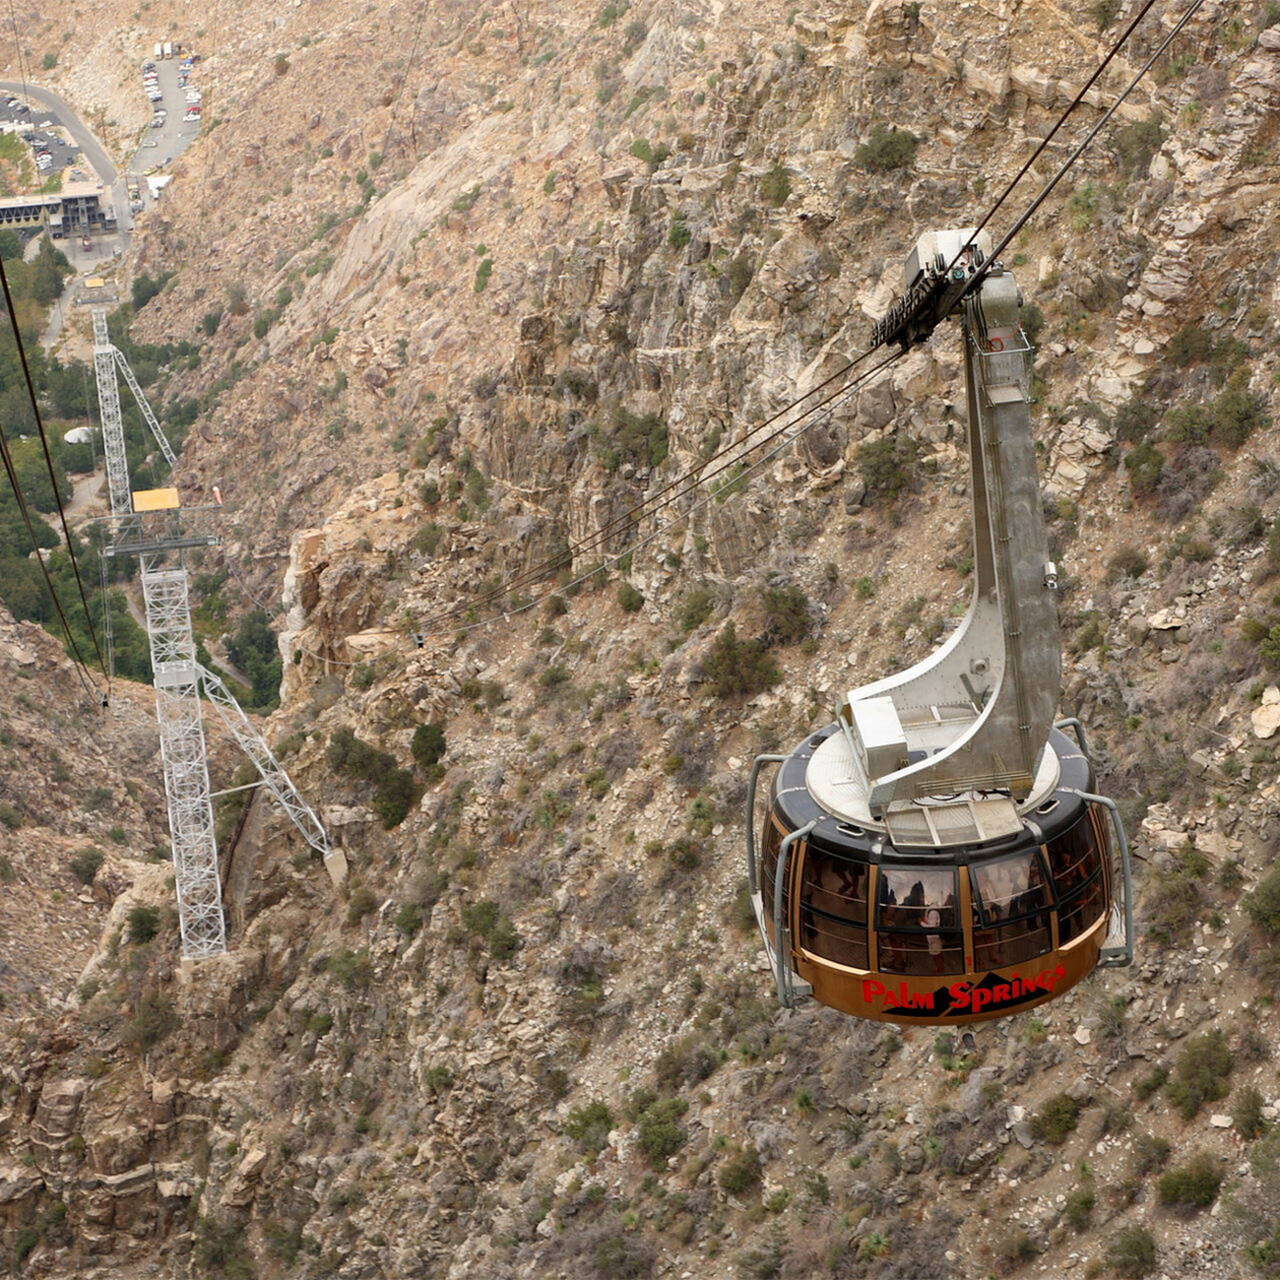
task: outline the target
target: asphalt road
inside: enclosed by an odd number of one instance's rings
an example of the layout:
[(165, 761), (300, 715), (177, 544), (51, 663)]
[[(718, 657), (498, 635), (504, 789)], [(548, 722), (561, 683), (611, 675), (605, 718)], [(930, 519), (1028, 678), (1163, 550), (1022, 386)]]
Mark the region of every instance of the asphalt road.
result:
[[(54, 91), (28, 83), (0, 81), (0, 93), (22, 96), (43, 106), (56, 116), (58, 123), (68, 130), (96, 174), (110, 188), (117, 215), (122, 250), (127, 247), (128, 236), (133, 226), (125, 177), (117, 169), (105, 148), (77, 114), (72, 104)], [(158, 71), (168, 116), (161, 130), (145, 129), (140, 147), (129, 167), (130, 172), (139, 174), (152, 167), (163, 168), (190, 146), (199, 130), (199, 122), (183, 122), (186, 90), (178, 85), (178, 58), (171, 58), (158, 61)], [(79, 263), (75, 255), (78, 246), (72, 246), (69, 255), (77, 266), (92, 266), (91, 262)], [(94, 256), (100, 256), (107, 249), (101, 244), (95, 247)], [(142, 97), (141, 71), (138, 67), (138, 93)], [(195, 88), (198, 80), (193, 74), (190, 87)]]
[(43, 105), (57, 114), (59, 123), (68, 130), (81, 148), (90, 164), (106, 184), (111, 185), (118, 181), (118, 173), (108, 153), (78, 116), (73, 106), (59, 95), (49, 90), (38, 87), (28, 82), (25, 86), (20, 82), (0, 81), (0, 92), (26, 97)]
[[(127, 248), (128, 237), (133, 225), (126, 185), (106, 150), (77, 114), (73, 106), (57, 93), (28, 83), (0, 81), (0, 93), (22, 96), (41, 105), (54, 114), (58, 123), (68, 131), (81, 150), (85, 159), (100, 179), (109, 187), (117, 215), (121, 250)], [(65, 249), (74, 266), (81, 270), (86, 264), (78, 261), (79, 252), (78, 241), (69, 240)]]

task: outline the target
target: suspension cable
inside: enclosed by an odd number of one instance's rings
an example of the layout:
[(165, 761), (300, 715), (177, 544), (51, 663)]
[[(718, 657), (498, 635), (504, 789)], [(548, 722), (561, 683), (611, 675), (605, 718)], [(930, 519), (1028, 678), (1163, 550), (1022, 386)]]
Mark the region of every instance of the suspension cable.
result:
[[(585, 551), (600, 548), (613, 535), (650, 518), (767, 444), (861, 383), (864, 378), (893, 362), (886, 359), (805, 411), (800, 416), (751, 446), (745, 443), (755, 434), (796, 410), (805, 401), (849, 373), (885, 343), (877, 342), (752, 430), (745, 439), (722, 450), (615, 517), (593, 533), (475, 598), (434, 615), (421, 624), (425, 631), (518, 590), (563, 567)], [(1163, 52), (1204, 2), (1196, 0), (1162, 44), (1019, 218), (982, 269), (975, 274), (970, 289), (982, 280), (1002, 252), (1035, 212)], [(989, 209), (953, 261), (951, 267), (1002, 206), (1117, 55), (1156, 1), (1147, 0), (1064, 111)], [(604, 564), (612, 564), (652, 541), (669, 523), (618, 554), (607, 558)], [(817, 419), (798, 429), (764, 459), (745, 470), (747, 475), (814, 425)], [(461, 632), (489, 623), (492, 619), (445, 629), (445, 633)], [(505, 617), (531, 607), (555, 591), (539, 596), (533, 603), (494, 616)], [(601, 570), (598, 565), (568, 586), (575, 586)], [(691, 510), (698, 510), (719, 493), (718, 488)], [(708, 474), (707, 468), (713, 461), (721, 464)], [(317, 654), (323, 661), (338, 662)]]
[[(556, 586), (527, 602), (486, 619), (427, 633), (426, 638), (442, 635), (459, 635), (490, 624), (500, 618), (514, 617), (531, 609), (552, 596), (578, 587), (600, 572), (651, 543), (674, 526), (682, 523), (720, 497), (725, 485), (710, 491), (684, 512), (672, 517), (644, 536), (568, 583)], [(904, 352), (897, 349), (805, 414), (813, 419), (778, 443), (762, 457), (745, 468), (737, 479), (745, 479), (761, 469), (813, 427), (830, 419), (839, 400), (850, 395), (865, 381), (903, 357)], [(826, 413), (817, 412), (825, 406)]]
[[(467, 604), (456, 606), (441, 616), (448, 618), (488, 603), (538, 580), (584, 552), (602, 547), (612, 535), (652, 516), (680, 497), (679, 493), (667, 501), (658, 501), (692, 479), (695, 485), (707, 481), (724, 470), (724, 465), (709, 475), (703, 474), (709, 464), (742, 447), (740, 442), (713, 455), (711, 459), (677, 477), (657, 492), (614, 517), (603, 526), (541, 564), (533, 566)], [(1048, 132), (989, 209), (947, 269), (948, 273), (1004, 203), (1117, 55), (1156, 1), (1145, 0), (1141, 8)], [(747, 438), (791, 412), (804, 401), (848, 373), (883, 344), (877, 343), (755, 428)], [(1077, 149), (1072, 163), (1112, 115), (1145, 72), (1145, 67)], [(1049, 186), (1022, 216), (1000, 246), (1001, 251), (1035, 211), (1052, 186)], [(1173, 34), (1177, 33), (1204, 0), (1197, 0)], [(766, 444), (776, 437), (776, 433), (751, 448)], [(1070, 161), (1059, 173), (1059, 178), (1070, 166)], [(1167, 40), (1155, 56), (1167, 46)]]
[[(464, 606), (455, 606), (440, 617), (454, 616), (485, 604), (539, 580), (584, 553), (602, 548), (613, 535), (633, 529), (641, 520), (648, 519), (700, 486), (709, 482), (756, 450), (768, 444), (828, 401), (823, 400), (803, 411), (799, 419), (784, 423), (763, 439), (747, 444), (757, 434), (791, 413), (804, 402), (848, 374), (878, 348), (871, 347), (753, 428), (743, 439), (720, 450), (666, 484), (655, 493), (632, 505), (593, 532), (570, 544), (553, 556), (515, 575), (505, 583), (481, 595)], [(720, 463), (712, 471), (706, 470), (714, 463)]]
[[(75, 552), (75, 544), (69, 529), (43, 421), (6, 271), (0, 258), (0, 280), (29, 399), (32, 409), (51, 486), (75, 579), (90, 635), (100, 664), (105, 672), (106, 664), (97, 635)], [(108, 677), (108, 694), (111, 682)]]
[(54, 607), (75, 660), (74, 665), (79, 679), (87, 694), (94, 696), (88, 678), (88, 669), (72, 631), (56, 589), (44, 555), (36, 537), (33, 521), (23, 493), (7, 437), (0, 429), (0, 458), (26, 528)]
[(1155, 52), (1133, 77), (1108, 110), (1086, 135), (996, 246), (985, 269), (981, 269), (975, 274), (973, 287), (983, 279), (994, 262), (1035, 213), (1089, 145), (1159, 58), (1202, 6), (1204, 0), (1194, 0), (1186, 12), (1157, 48)]
[(1141, 8), (1076, 95), (992, 205), (948, 266), (947, 273), (953, 268), (1020, 182), (1047, 148), (1072, 113), (1083, 101), (1087, 93), (1118, 54), (1139, 24), (1154, 5), (1155, 0), (1145, 0)]

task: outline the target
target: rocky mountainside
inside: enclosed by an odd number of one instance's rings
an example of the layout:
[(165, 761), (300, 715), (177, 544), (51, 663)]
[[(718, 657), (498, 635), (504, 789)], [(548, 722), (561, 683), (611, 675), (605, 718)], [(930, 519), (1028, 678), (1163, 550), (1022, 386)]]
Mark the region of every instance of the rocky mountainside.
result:
[[(103, 5), (71, 22), (53, 74), (89, 113), (128, 127), (134, 63), (169, 22), (205, 54), (207, 128), (131, 249), (132, 271), (166, 283), (133, 320), (139, 340), (198, 339), (201, 357), (169, 372), (168, 399), (200, 402), (180, 481), (192, 492), (217, 484), (238, 513), (225, 555), (256, 593), (278, 599), (286, 677), (274, 738), (348, 857), (340, 889), (268, 810), (251, 810), (228, 885), (234, 952), (196, 967), (178, 964), (172, 920), (139, 938), (127, 907), (170, 905), (166, 884), (140, 876), (104, 926), (92, 969), (68, 1007), (0, 1009), (0, 1236), (15, 1268), (50, 1276), (710, 1276), (1261, 1275), (1277, 1269), (1276, 878), (1280, 497), (1277, 243), (1280, 11), (1205, 2), (1192, 26), (1006, 255), (1035, 310), (1037, 418), (1068, 652), (1064, 710), (1085, 719), (1138, 849), (1140, 958), (1038, 1011), (979, 1028), (970, 1052), (955, 1037), (862, 1024), (813, 1007), (779, 1014), (744, 905), (741, 809), (749, 760), (824, 723), (840, 690), (927, 653), (964, 609), (968, 546), (959, 350), (949, 331), (844, 402), (760, 473), (724, 476), (715, 501), (679, 508), (627, 562), (572, 586), (604, 552), (570, 549), (764, 421), (861, 351), (916, 233), (983, 214), (1136, 8), (1125, 3), (849, 4), (838, 13), (743, 5), (231, 5), (200, 7)], [(573, 567), (494, 610), (439, 616), (553, 554)], [(1183, 8), (1143, 29), (1082, 110), (1083, 131)], [(1066, 141), (1032, 171), (1043, 181), (1066, 154)]]

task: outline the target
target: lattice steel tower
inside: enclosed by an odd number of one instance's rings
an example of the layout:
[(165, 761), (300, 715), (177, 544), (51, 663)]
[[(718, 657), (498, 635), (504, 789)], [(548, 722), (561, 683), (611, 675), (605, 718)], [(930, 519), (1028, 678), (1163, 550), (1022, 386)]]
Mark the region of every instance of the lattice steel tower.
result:
[(201, 696), (206, 696), (259, 772), (261, 780), (311, 846), (329, 862), (332, 856), (325, 830), (221, 678), (198, 663), (190, 615), (188, 574), (182, 557), (187, 548), (217, 544), (217, 537), (184, 526), (175, 489), (131, 491), (116, 371), (123, 372), (137, 405), (166, 460), (172, 465), (176, 457), (124, 357), (110, 342), (104, 310), (93, 311), (95, 367), (111, 504), (111, 532), (104, 556), (137, 555), (139, 559), (153, 674), (184, 958), (205, 958), (227, 951)]

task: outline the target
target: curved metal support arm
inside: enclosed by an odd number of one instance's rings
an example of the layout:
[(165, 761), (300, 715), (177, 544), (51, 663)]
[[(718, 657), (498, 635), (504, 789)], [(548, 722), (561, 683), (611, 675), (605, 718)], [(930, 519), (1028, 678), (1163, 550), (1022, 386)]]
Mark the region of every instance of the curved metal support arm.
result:
[(754, 827), (755, 801), (760, 773), (767, 764), (779, 764), (785, 761), (787, 757), (779, 754), (762, 754), (755, 757), (750, 777), (746, 802), (746, 833), (749, 892), (753, 894), (759, 892), (759, 880)]
[(773, 903), (774, 915), (774, 942), (775, 982), (780, 1002), (786, 1009), (794, 1006), (791, 976), (789, 931), (783, 928), (783, 889), (785, 884), (786, 870), (791, 847), (810, 833), (818, 823), (816, 819), (786, 835), (780, 844), (775, 875)]
[(1054, 728), (1064, 730), (1068, 729), (1072, 730), (1082, 751), (1086, 758), (1092, 761), (1092, 756), (1085, 728), (1081, 721), (1075, 717), (1065, 717), (1054, 722)]

